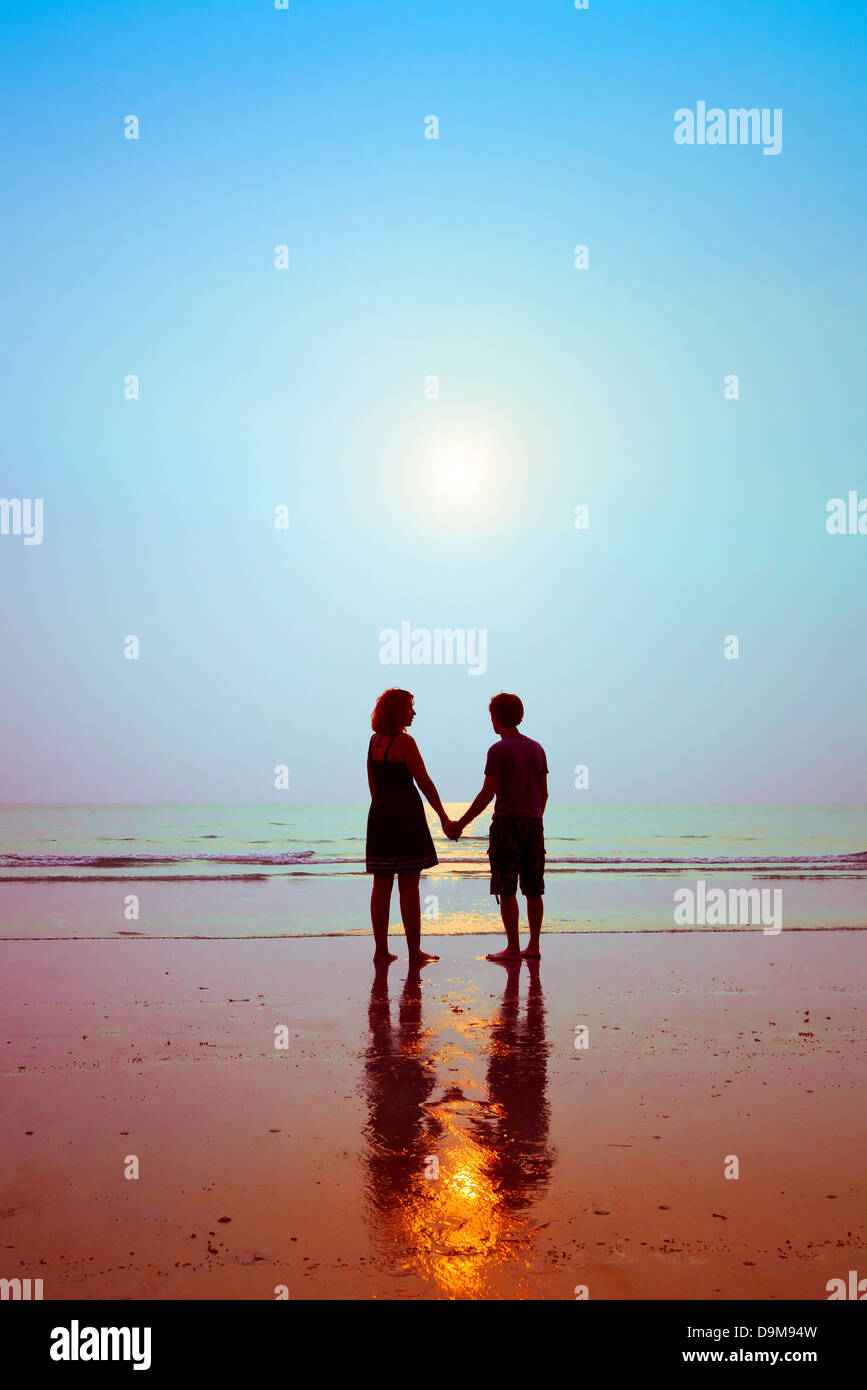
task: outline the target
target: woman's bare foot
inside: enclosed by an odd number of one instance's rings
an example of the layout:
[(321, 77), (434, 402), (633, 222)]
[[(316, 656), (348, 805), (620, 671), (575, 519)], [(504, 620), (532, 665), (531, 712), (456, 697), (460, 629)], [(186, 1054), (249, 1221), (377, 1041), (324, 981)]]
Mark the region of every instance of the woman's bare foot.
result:
[(435, 961), (441, 958), (437, 955), (421, 951), (408, 957), (409, 963), (413, 965), (422, 965), (431, 961)]
[(500, 952), (487, 954), (486, 959), (493, 961), (504, 962), (510, 962), (519, 961), (523, 958), (520, 950), (513, 950), (509, 947)]
[(541, 952), (538, 948), (534, 949), (529, 946), (520, 953), (524, 959), (540, 959)]
[(390, 963), (398, 959), (397, 955), (387, 952), (376, 952), (373, 958), (374, 962), (378, 964)]

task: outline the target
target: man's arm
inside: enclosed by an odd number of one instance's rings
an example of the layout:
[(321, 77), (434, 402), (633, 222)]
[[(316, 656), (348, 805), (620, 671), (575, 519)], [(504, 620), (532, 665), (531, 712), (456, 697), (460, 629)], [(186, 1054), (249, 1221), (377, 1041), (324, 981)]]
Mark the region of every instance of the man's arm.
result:
[(486, 775), (480, 792), (470, 806), (455, 823), (460, 832), (486, 808), (499, 792), (500, 788), (499, 777), (491, 775)]
[(541, 779), (541, 800), (542, 812), (544, 813), (548, 799), (548, 793), (547, 772), (542, 774)]

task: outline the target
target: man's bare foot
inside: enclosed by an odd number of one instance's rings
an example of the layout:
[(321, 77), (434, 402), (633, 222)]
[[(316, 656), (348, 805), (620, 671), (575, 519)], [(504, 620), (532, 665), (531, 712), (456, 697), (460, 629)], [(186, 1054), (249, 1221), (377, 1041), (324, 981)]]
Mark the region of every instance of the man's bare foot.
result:
[(523, 958), (520, 950), (513, 950), (509, 947), (500, 952), (487, 954), (486, 959), (493, 961), (504, 962), (510, 962), (519, 961)]
[(390, 963), (398, 959), (397, 955), (387, 952), (376, 952), (373, 958), (374, 962), (378, 964)]
[(439, 956), (431, 953), (419, 952), (408, 957), (409, 963), (413, 965), (422, 965), (432, 961), (440, 960)]

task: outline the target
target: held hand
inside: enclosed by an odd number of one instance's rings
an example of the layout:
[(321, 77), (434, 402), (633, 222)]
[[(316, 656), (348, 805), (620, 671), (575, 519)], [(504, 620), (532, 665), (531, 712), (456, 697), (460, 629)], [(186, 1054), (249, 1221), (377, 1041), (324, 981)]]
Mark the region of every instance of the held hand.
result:
[(448, 817), (444, 817), (441, 822), (443, 833), (451, 840), (455, 841), (459, 838), (460, 830), (456, 822), (452, 821)]

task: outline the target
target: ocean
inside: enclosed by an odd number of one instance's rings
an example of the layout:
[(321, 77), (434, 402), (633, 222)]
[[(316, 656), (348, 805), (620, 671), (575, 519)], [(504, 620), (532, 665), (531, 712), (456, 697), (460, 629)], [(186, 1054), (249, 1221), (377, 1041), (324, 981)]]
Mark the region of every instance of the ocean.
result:
[[(369, 930), (364, 858), (366, 805), (7, 805), (0, 807), (0, 935), (8, 939), (98, 937), (206, 938), (353, 934)], [(783, 926), (794, 930), (867, 927), (867, 808), (856, 806), (673, 806), (549, 805), (546, 814), (546, 930), (562, 932), (709, 930), (756, 930), (756, 922), (676, 924), (673, 895), (683, 886), (777, 889), (782, 893)], [(457, 844), (444, 839), (428, 807), (440, 863), (421, 878), (424, 935), (500, 932), (497, 906), (487, 890), (487, 815), (479, 818)], [(395, 892), (392, 921), (399, 924)]]

